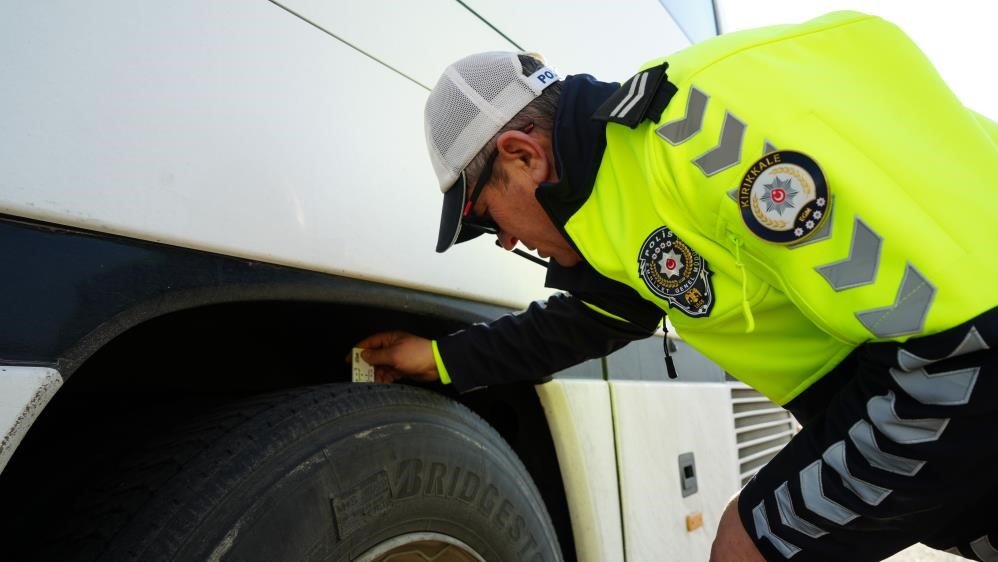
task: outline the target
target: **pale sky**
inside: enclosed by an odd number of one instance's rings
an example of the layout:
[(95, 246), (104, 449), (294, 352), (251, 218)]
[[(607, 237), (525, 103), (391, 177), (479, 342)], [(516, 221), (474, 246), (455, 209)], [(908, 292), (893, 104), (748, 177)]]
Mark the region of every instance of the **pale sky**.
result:
[(966, 105), (998, 122), (998, 0), (947, 0), (943, 1), (903, 0), (856, 1), (846, 0), (715, 0), (722, 33), (780, 23), (800, 22), (831, 11), (846, 9), (878, 15), (898, 25), (921, 47), (946, 81)]

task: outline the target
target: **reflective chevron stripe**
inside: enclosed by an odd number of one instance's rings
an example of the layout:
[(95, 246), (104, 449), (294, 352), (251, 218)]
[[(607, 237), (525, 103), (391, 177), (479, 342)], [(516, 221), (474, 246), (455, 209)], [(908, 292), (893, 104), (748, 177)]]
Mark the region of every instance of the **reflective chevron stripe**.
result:
[(843, 485), (867, 504), (875, 506), (880, 504), (890, 494), (892, 490), (875, 485), (860, 479), (851, 474), (846, 463), (846, 447), (844, 441), (838, 441), (826, 449), (822, 456), (824, 460), (841, 478)]
[(840, 291), (873, 283), (876, 277), (879, 265), (882, 238), (860, 219), (856, 217), (854, 223), (854, 230), (848, 257), (843, 260), (815, 268), (817, 272), (822, 275), (835, 291)]
[(948, 356), (938, 359), (926, 359), (918, 356), (904, 349), (899, 349), (897, 359), (899, 365), (903, 370), (912, 371), (942, 360), (983, 350), (990, 349), (985, 341), (978, 331), (975, 326), (971, 326), (968, 333), (959, 345)]
[(821, 528), (799, 517), (793, 509), (788, 483), (784, 481), (776, 491), (777, 505), (781, 521), (783, 524), (795, 530), (812, 538), (820, 538), (828, 533)]
[(801, 470), (799, 475), (802, 495), (805, 506), (814, 513), (839, 525), (844, 525), (857, 518), (857, 514), (837, 503), (826, 496), (823, 491), (821, 470), (823, 464), (821, 460), (817, 460)]
[(893, 305), (855, 313), (858, 320), (872, 333), (877, 337), (884, 338), (917, 333), (921, 331), (937, 289), (912, 265), (908, 262)]
[(756, 534), (756, 538), (760, 539), (765, 538), (786, 558), (791, 558), (802, 549), (774, 534), (770, 529), (763, 502), (759, 502), (752, 510)]
[(687, 102), (686, 113), (683, 119), (668, 122), (659, 127), (656, 132), (659, 136), (674, 145), (681, 144), (699, 132), (702, 125), (709, 96), (695, 87), (691, 87)]
[(930, 405), (944, 405), (953, 406), (966, 404), (969, 400), (977, 379), (981, 367), (975, 367), (945, 372), (930, 374), (923, 369), (918, 369), (914, 371), (904, 371), (897, 369), (890, 369), (891, 376), (904, 391), (923, 404)]
[(859, 452), (872, 467), (905, 476), (914, 476), (925, 465), (926, 461), (902, 457), (887, 453), (880, 449), (876, 442), (872, 426), (864, 420), (859, 420), (849, 429), (849, 436)]
[(985, 535), (970, 543), (971, 551), (984, 562), (998, 562), (998, 550), (996, 550), (990, 541), (987, 535)]
[(900, 444), (911, 444), (928, 442), (937, 440), (942, 434), (949, 422), (949, 418), (904, 419), (898, 417), (895, 408), (896, 397), (893, 391), (888, 391), (888, 395), (872, 397), (867, 404), (867, 412), (874, 425), (886, 436), (893, 441)]
[(726, 112), (719, 141), (717, 146), (692, 161), (696, 164), (706, 176), (710, 176), (738, 164), (741, 159), (741, 151), (746, 125), (731, 113)]

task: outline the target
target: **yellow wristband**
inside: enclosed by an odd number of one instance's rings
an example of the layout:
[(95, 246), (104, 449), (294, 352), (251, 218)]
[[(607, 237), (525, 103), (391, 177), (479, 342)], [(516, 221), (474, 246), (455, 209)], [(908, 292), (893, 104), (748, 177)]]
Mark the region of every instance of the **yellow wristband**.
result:
[(451, 379), (444, 363), (441, 357), (436, 340), (432, 340), (431, 342), (433, 354), (437, 369), (440, 381), (444, 384), (451, 384)]

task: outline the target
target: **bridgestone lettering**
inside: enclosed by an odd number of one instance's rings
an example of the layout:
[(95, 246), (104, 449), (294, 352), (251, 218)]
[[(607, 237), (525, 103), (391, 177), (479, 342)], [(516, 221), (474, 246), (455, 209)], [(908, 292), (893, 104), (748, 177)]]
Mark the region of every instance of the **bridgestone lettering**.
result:
[(517, 545), (518, 560), (526, 562), (541, 562), (544, 558), (538, 550), (538, 543), (535, 537), (528, 531), (524, 517), (517, 512), (512, 502), (505, 498), (496, 486), (483, 480), (478, 474), (460, 466), (450, 466), (439, 462), (425, 463), (419, 458), (402, 459), (393, 472), (395, 476), (392, 487), (392, 498), (397, 501), (422, 496), (455, 498), (474, 507), (487, 517), (495, 527), (506, 534), (510, 541)]

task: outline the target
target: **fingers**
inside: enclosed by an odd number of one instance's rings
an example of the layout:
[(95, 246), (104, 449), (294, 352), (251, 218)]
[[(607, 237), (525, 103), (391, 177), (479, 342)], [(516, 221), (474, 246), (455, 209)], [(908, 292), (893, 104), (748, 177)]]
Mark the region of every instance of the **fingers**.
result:
[(380, 349), (391, 345), (402, 337), (406, 335), (403, 331), (385, 331), (372, 334), (359, 342), (354, 346), (366, 349)]
[(431, 382), (439, 378), (430, 340), (400, 331), (387, 331), (370, 335), (357, 343), (355, 347), (364, 348), (361, 357), (368, 363), (375, 367), (375, 382), (390, 383), (402, 378), (407, 378), (425, 382)]
[(362, 358), (368, 363), (375, 366), (388, 366), (395, 367), (397, 362), (396, 357), (396, 348), (387, 348), (385, 349), (367, 349), (361, 353)]
[[(376, 349), (382, 349), (391, 346), (409, 334), (399, 331), (384, 331), (370, 335), (356, 343), (354, 347), (367, 350)], [(366, 351), (361, 354), (364, 360), (373, 365), (375, 362), (370, 359)], [(348, 362), (352, 362), (352, 353), (348, 353), (343, 361)], [(384, 357), (381, 357), (381, 361), (384, 362)]]
[(398, 380), (404, 378), (402, 373), (394, 369), (379, 367), (375, 371), (374, 379), (376, 383), (388, 384), (393, 383)]
[[(363, 360), (375, 367), (375, 376), (385, 378), (390, 382), (404, 376), (404, 354), (403, 344), (414, 336), (405, 332), (399, 331), (385, 331), (370, 335), (355, 344), (355, 347), (365, 349), (360, 353)], [(348, 356), (348, 362), (353, 358)]]

